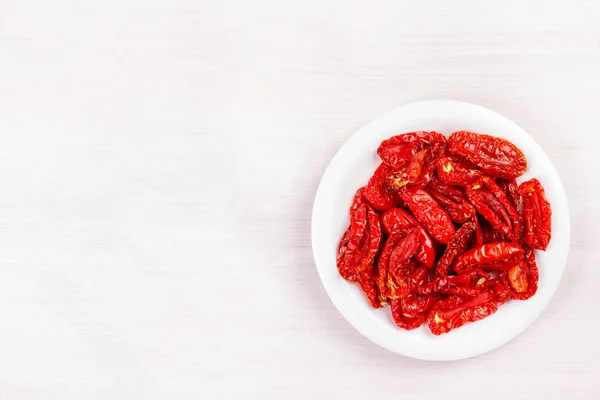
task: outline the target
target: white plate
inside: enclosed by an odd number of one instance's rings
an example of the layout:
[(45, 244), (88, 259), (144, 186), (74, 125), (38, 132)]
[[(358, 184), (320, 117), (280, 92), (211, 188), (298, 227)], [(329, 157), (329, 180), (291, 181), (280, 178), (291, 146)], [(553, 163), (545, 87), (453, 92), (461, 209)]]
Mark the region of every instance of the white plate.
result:
[[(559, 284), (566, 264), (570, 238), (570, 225), (568, 205), (562, 184), (551, 162), (540, 146), (521, 128), (504, 116), (483, 107), (458, 101), (437, 100), (407, 104), (380, 116), (354, 134), (335, 155), (323, 176), (316, 195), (312, 218), (312, 247), (319, 275), (332, 301), (344, 317), (362, 334), (379, 345), (399, 354), (424, 360), (453, 360), (471, 357), (493, 350), (514, 338), (530, 325), (548, 304)], [(349, 222), (348, 210), (355, 192), (359, 187), (364, 186), (380, 162), (376, 150), (381, 141), (394, 135), (417, 130), (437, 131), (447, 135), (458, 130), (468, 130), (504, 138), (514, 143), (525, 153), (528, 161), (528, 171), (518, 182), (535, 177), (542, 183), (552, 207), (552, 238), (546, 252), (536, 251), (536, 258), (540, 272), (539, 287), (535, 296), (526, 301), (509, 301), (494, 314), (480, 321), (467, 324), (444, 335), (434, 336), (425, 324), (413, 331), (400, 330), (393, 322), (389, 307), (373, 310), (357, 284), (346, 281), (339, 275), (336, 266), (336, 252), (339, 241)]]

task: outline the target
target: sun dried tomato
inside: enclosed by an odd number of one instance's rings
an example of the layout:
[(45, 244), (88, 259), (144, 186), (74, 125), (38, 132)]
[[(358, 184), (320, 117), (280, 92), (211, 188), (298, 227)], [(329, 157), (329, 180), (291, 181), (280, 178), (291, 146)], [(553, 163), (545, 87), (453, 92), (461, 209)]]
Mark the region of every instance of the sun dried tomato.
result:
[(415, 217), (424, 227), (431, 236), (440, 243), (444, 244), (448, 242), (454, 233), (455, 229), (449, 216), (446, 212), (428, 193), (421, 189), (406, 188), (406, 190), (401, 193), (401, 197), (405, 202)]
[(396, 271), (398, 267), (406, 263), (409, 259), (415, 255), (418, 247), (418, 231), (415, 229), (411, 229), (394, 247), (390, 255), (389, 262), (389, 267), (392, 272)]
[(364, 195), (366, 187), (361, 187), (356, 191), (352, 202), (349, 211), (350, 219), (351, 221), (354, 217), (356, 212), (361, 205), (365, 204), (365, 197)]
[(400, 298), (406, 289), (410, 294), (411, 290), (411, 278), (420, 267), (426, 268), (415, 261), (414, 257), (403, 263), (396, 263), (395, 265), (393, 260), (390, 260), (390, 266), (396, 265), (396, 267), (391, 269), (394, 282), (400, 282), (396, 286), (401, 288), (401, 291), (396, 290), (396, 292), (401, 294)]
[(470, 297), (475, 296), (485, 287), (484, 285), (490, 278), (489, 274), (479, 269), (474, 269), (464, 274), (453, 276), (443, 276), (438, 278), (429, 285), (433, 286), (432, 291), (440, 293)]
[(496, 182), (505, 194), (510, 201), (513, 207), (517, 214), (518, 228), (516, 232), (516, 239), (520, 244), (524, 244), (524, 233), (525, 223), (523, 215), (521, 211), (522, 207), (521, 195), (519, 191), (519, 187), (515, 179), (506, 180), (498, 178)]
[(402, 190), (405, 186), (409, 185), (421, 188), (425, 186), (431, 179), (435, 170), (436, 160), (444, 151), (443, 143), (441, 144), (420, 150), (414, 155), (409, 163), (405, 167), (395, 170), (388, 175), (388, 181), (390, 188), (396, 191)]
[(424, 313), (416, 318), (409, 318), (404, 316), (402, 312), (402, 304), (403, 300), (399, 299), (394, 299), (390, 301), (390, 306), (393, 319), (397, 326), (403, 329), (408, 330), (416, 329), (425, 321), (427, 317), (427, 313)]
[(392, 190), (398, 191), (400, 189), (409, 184), (420, 184), (420, 187), (424, 185), (430, 177), (431, 172), (427, 170), (427, 166), (425, 164), (430, 155), (430, 149), (424, 149), (417, 152), (408, 163), (405, 167), (397, 170), (393, 170), (388, 176), (388, 184)]
[(440, 181), (440, 179), (434, 174), (428, 184), (428, 186), (455, 201), (464, 200), (466, 199), (466, 195), (462, 187), (446, 184)]
[(521, 200), (521, 195), (519, 191), (518, 185), (515, 179), (502, 179), (498, 178), (496, 181), (497, 185), (500, 187), (511, 202), (514, 208), (518, 211), (521, 207), (520, 208)]
[(397, 325), (404, 329), (412, 329), (421, 325), (426, 319), (427, 313), (440, 297), (437, 293), (421, 294), (417, 292), (417, 288), (427, 284), (433, 277), (432, 270), (422, 265), (415, 269), (408, 277), (410, 292), (404, 299), (395, 299), (391, 301), (392, 311), (392, 315)]
[(494, 179), (484, 176), (482, 180), (483, 185), (493, 194), (501, 205), (511, 221), (513, 235), (512, 239), (517, 242), (523, 233), (523, 227), (521, 215), (518, 212), (518, 203), (516, 206), (503, 189), (498, 185)]
[(386, 210), (393, 207), (397, 201), (394, 192), (390, 190), (387, 181), (387, 177), (391, 170), (391, 167), (383, 163), (378, 167), (369, 181), (366, 188), (364, 190), (364, 196), (373, 207), (378, 210)]
[(337, 254), (336, 258), (336, 262), (340, 275), (346, 279), (346, 278), (354, 275), (347, 270), (345, 264), (345, 255), (347, 248), (348, 243), (350, 234), (350, 229), (348, 228), (345, 232), (338, 246)]
[(507, 140), (483, 134), (479, 134), (466, 131), (460, 131), (452, 134), (448, 140), (448, 150), (453, 153), (465, 158), (474, 163), (486, 173), (490, 175), (507, 179), (512, 179), (520, 176), (527, 170), (527, 163), (525, 155), (513, 144)]
[(513, 259), (522, 257), (524, 253), (523, 248), (516, 243), (502, 242), (498, 242), (494, 243), (489, 243), (465, 252), (457, 258), (452, 267), (457, 272), (461, 272), (473, 268), (478, 268), (482, 265), (504, 262), (508, 262)]
[(471, 247), (476, 247), (480, 246), (485, 243), (484, 242), (482, 230), (481, 225), (481, 223), (477, 217), (476, 215), (471, 222), (472, 222), (476, 225), (474, 238), (471, 242)]
[(493, 193), (486, 189), (481, 187), (480, 184), (466, 186), (466, 193), (469, 200), (478, 212), (491, 224), (493, 228), (511, 239), (516, 239), (513, 229), (513, 223), (508, 213), (500, 201), (495, 197)]
[(415, 218), (411, 214), (405, 210), (401, 208), (396, 207), (388, 210), (384, 212), (381, 216), (381, 222), (382, 228), (384, 233), (389, 236), (414, 227), (419, 225)]
[(486, 288), (474, 297), (464, 297), (457, 295), (452, 295), (437, 302), (429, 312), (427, 317), (429, 328), (434, 335), (441, 335), (459, 327), (466, 323), (480, 320), (496, 312), (506, 299), (506, 292), (503, 285), (493, 281)]
[(470, 239), (476, 229), (476, 224), (473, 222), (467, 222), (460, 227), (451, 238), (447, 245), (445, 250), (438, 262), (435, 269), (436, 276), (441, 277), (445, 276), (449, 273), (449, 268), (456, 258), (466, 250)]
[(456, 201), (450, 198), (430, 187), (424, 189), (433, 199), (437, 201), (440, 205), (448, 214), (454, 222), (461, 224), (475, 217), (475, 210), (471, 204), (466, 200), (463, 199)]
[[(390, 294), (389, 295), (390, 290), (388, 286), (388, 280), (392, 279), (389, 269), (389, 261), (392, 251), (399, 241), (403, 238), (403, 234), (397, 234), (389, 237), (384, 243), (377, 264), (377, 270), (376, 285), (380, 294), (381, 299), (380, 300), (382, 304), (386, 304), (389, 300)], [(405, 236), (406, 232), (403, 233)]]
[(542, 186), (538, 180), (534, 178), (526, 182), (521, 183), (519, 190), (523, 197), (523, 205), (525, 225), (525, 243), (532, 248), (542, 250), (546, 250), (551, 237), (551, 216), (552, 214), (551, 207), (545, 196), (545, 192)]
[(372, 267), (376, 256), (379, 250), (382, 235), (379, 218), (375, 211), (369, 205), (364, 202), (363, 192), (362, 188), (356, 192), (350, 211), (350, 226), (342, 238), (338, 247), (337, 260), (337, 265), (341, 276), (350, 281), (355, 281), (358, 275), (362, 272)]
[(508, 289), (508, 295), (511, 299), (518, 300), (526, 300), (532, 297), (537, 292), (539, 276), (539, 271), (535, 259), (534, 251), (530, 248), (525, 248), (525, 257), (521, 262), (507, 271), (500, 274), (500, 278), (505, 282)]
[(409, 277), (417, 266), (409, 259), (415, 255), (418, 247), (418, 232), (413, 229), (401, 240), (397, 244), (392, 251), (389, 259), (388, 268), (388, 278), (389, 298), (404, 298), (410, 290)]
[(395, 136), (382, 142), (377, 151), (377, 153), (384, 163), (394, 168), (400, 168), (406, 165), (417, 151), (420, 147), (414, 142), (403, 141), (407, 134)]
[(414, 227), (418, 230), (419, 240), (419, 246), (415, 255), (415, 259), (421, 263), (426, 265), (432, 267), (435, 262), (436, 254), (433, 242), (425, 229), (419, 224), (415, 218), (406, 211), (400, 208), (393, 208), (388, 210), (382, 215), (381, 220), (384, 232), (389, 236)]
[(465, 186), (478, 180), (482, 177), (482, 173), (474, 169), (466, 162), (455, 157), (449, 156), (445, 156), (437, 159), (436, 168), (437, 175), (440, 181), (448, 185), (452, 185)]
[[(374, 261), (379, 249), (382, 235), (378, 216), (370, 206), (366, 204), (363, 195), (363, 187), (356, 192), (350, 211), (350, 226), (343, 236), (338, 248), (337, 259), (337, 265), (341, 276), (350, 281), (357, 281), (360, 285), (373, 307), (381, 307), (374, 281)], [(367, 217), (365, 221), (365, 211)]]
[(430, 147), (434, 148), (432, 152), (434, 158), (438, 156), (445, 150), (446, 142), (446, 137), (440, 133), (434, 132), (418, 131), (397, 135), (383, 141), (378, 148), (377, 153), (384, 163), (396, 169), (403, 167), (408, 164), (417, 151)]
[(412, 293), (401, 301), (401, 308), (402, 314), (405, 319), (417, 319), (424, 322), (427, 316), (427, 312), (432, 308), (439, 298), (438, 293), (423, 295)]
[(356, 265), (357, 267), (356, 257), (367, 226), (367, 206), (364, 202), (361, 188), (356, 194), (353, 201), (350, 212), (350, 225), (347, 232), (343, 237), (338, 248), (338, 261), (337, 265), (341, 276), (350, 281), (355, 281), (357, 273)]
[(423, 265), (418, 266), (410, 275), (408, 279), (409, 288), (412, 293), (417, 293), (424, 294), (424, 292), (419, 292), (419, 288), (427, 284), (433, 280), (434, 276), (431, 269)]
[(390, 236), (384, 245), (378, 263), (377, 288), (378, 286), (382, 302), (388, 302), (390, 299), (406, 297), (409, 292), (408, 273), (413, 271), (407, 270), (411, 265), (408, 260), (415, 255), (419, 244), (418, 239), (418, 231), (413, 228), (405, 234), (397, 234)]
[(373, 264), (376, 256), (379, 251), (380, 246), (382, 238), (382, 234), (379, 216), (372, 207), (368, 207), (368, 215), (369, 235), (365, 241), (365, 247), (366, 253), (364, 252), (362, 253), (364, 256), (362, 263), (368, 265)]
[(374, 280), (373, 271), (364, 271), (358, 275), (357, 280), (370, 303), (372, 307), (377, 308), (384, 307), (380, 299), (380, 295), (377, 287)]
[(495, 242), (510, 242), (510, 240), (503, 234), (493, 229), (487, 220), (483, 219), (478, 220), (479, 224), (482, 234), (482, 244), (490, 243)]
[(477, 268), (487, 271), (493, 272), (494, 271), (507, 271), (520, 264), (523, 262), (523, 256), (518, 255), (513, 258), (510, 258), (506, 260), (490, 263), (478, 265)]
[(354, 261), (356, 272), (359, 273), (371, 267), (379, 250), (382, 237), (380, 225), (379, 217), (372, 207), (367, 206), (367, 213), (368, 229), (366, 229), (360, 243), (359, 249)]

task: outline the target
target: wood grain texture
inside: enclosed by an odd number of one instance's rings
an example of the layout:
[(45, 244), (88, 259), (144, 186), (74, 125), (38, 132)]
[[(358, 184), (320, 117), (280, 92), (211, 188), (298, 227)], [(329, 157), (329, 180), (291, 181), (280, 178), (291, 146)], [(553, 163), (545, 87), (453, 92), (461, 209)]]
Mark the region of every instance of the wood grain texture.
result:
[[(593, 0), (479, 1), (438, 0), (422, 1), (222, 1), (162, 0), (53, 1), (7, 0), (0, 5), (0, 255), (0, 399), (300, 399), (320, 395), (331, 398), (476, 399), (594, 399), (600, 391), (600, 309), (597, 305), (600, 280), (598, 233), (600, 210), (598, 107), (600, 103), (600, 3)], [(431, 98), (450, 98), (478, 103), (505, 114), (526, 129), (547, 151), (565, 184), (572, 214), (572, 246), (565, 277), (550, 306), (524, 334), (500, 349), (474, 359), (449, 363), (430, 363), (403, 358), (377, 347), (351, 328), (332, 305), (320, 283), (312, 259), (309, 230), (312, 201), (322, 172), (335, 152), (354, 131), (376, 115), (404, 103)]]

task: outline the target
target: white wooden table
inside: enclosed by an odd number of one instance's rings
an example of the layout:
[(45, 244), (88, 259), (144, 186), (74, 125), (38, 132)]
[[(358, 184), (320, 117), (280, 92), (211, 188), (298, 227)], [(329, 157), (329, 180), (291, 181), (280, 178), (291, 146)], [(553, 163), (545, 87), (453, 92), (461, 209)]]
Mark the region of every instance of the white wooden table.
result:
[[(233, 1), (161, 0), (53, 1), (7, 0), (0, 8), (0, 399), (309, 399), (428, 399), (597, 399), (600, 391), (599, 223), (600, 171), (600, 3), (594, 0), (508, 1)], [(403, 103), (432, 98), (451, 98), (478, 103), (505, 114), (530, 132), (551, 157), (566, 187), (572, 214), (572, 245), (567, 271), (553, 301), (539, 319), (518, 339), (489, 354), (461, 362), (431, 363), (403, 358), (375, 346), (350, 327), (331, 304), (318, 278), (311, 255), (309, 225), (312, 202), (320, 177), (333, 154), (354, 131), (376, 115)]]

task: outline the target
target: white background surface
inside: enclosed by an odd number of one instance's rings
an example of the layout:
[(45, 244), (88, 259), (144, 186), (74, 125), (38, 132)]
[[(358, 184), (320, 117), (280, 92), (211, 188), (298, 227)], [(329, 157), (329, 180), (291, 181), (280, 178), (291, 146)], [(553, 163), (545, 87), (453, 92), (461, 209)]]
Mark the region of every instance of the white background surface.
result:
[[(0, 399), (302, 399), (319, 395), (347, 399), (383, 398), (593, 399), (600, 390), (600, 328), (598, 247), (600, 118), (600, 4), (596, 1), (349, 1), (43, 1), (5, 0), (0, 5)], [(321, 175), (333, 154), (356, 129), (378, 114), (406, 102), (441, 97), (474, 102), (499, 111), (521, 125), (544, 147), (562, 177), (572, 211), (572, 247), (564, 279), (548, 309), (524, 334), (502, 348), (475, 359), (450, 363), (422, 362), (399, 357), (367, 341), (341, 318), (321, 287), (312, 259), (309, 234), (311, 203)]]

